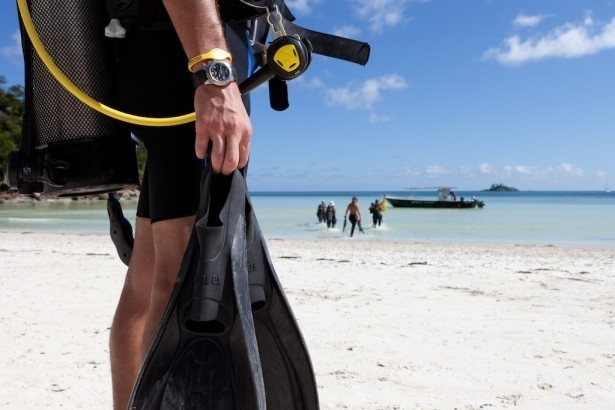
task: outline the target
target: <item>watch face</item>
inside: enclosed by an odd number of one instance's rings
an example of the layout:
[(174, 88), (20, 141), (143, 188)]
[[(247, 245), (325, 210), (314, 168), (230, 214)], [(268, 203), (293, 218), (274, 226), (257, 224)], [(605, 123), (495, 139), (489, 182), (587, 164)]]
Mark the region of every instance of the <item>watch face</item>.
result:
[(216, 63), (211, 65), (209, 72), (213, 81), (220, 82), (227, 82), (230, 77), (230, 69), (226, 64), (219, 62)]

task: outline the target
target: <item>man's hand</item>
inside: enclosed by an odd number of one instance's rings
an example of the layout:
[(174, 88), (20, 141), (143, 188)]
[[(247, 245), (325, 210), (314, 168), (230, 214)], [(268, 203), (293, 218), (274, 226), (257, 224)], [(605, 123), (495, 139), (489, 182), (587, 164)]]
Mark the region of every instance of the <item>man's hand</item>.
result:
[[(245, 166), (248, 160), (252, 130), (250, 120), (243, 105), (238, 85), (234, 82), (222, 87), (211, 85), (198, 86), (195, 93), (196, 137), (195, 149), (197, 157), (206, 158), (209, 143), (212, 142), (211, 163), (213, 173), (231, 174), (235, 169)], [(162, 0), (168, 12), (188, 58), (192, 58), (215, 48), (228, 49), (224, 34), (223, 25), (219, 18), (216, 0)]]
[(195, 149), (197, 157), (202, 159), (206, 157), (209, 143), (212, 142), (212, 147), (210, 160), (213, 172), (228, 175), (238, 168), (242, 168), (247, 164), (249, 155), (252, 130), (250, 119), (245, 109), (237, 84), (233, 82), (224, 87), (212, 85), (204, 85), (197, 87), (195, 95), (196, 129), (196, 136)]

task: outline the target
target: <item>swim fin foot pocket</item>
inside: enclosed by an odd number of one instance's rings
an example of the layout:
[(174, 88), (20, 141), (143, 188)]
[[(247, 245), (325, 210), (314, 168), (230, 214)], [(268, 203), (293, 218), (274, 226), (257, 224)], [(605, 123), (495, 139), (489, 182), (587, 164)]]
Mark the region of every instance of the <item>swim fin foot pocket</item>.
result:
[(128, 266), (131, 258), (134, 241), (132, 226), (129, 221), (125, 218), (119, 201), (112, 192), (110, 193), (107, 202), (107, 210), (110, 222), (110, 236), (115, 246), (121, 261)]
[(301, 409), (318, 409), (317, 389), (308, 352), (297, 324), (275, 273), (247, 191), (244, 175), (239, 170), (228, 176), (212, 175), (208, 166), (202, 179), (201, 201), (197, 218), (176, 283), (131, 395), (130, 409)]

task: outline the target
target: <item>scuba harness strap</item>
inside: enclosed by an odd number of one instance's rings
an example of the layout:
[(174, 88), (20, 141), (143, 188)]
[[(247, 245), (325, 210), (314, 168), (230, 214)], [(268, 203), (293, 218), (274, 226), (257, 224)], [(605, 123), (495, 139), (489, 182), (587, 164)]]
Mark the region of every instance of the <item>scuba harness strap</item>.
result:
[(294, 24), (291, 21), (284, 19), (284, 24), (287, 34), (292, 35), (298, 35), (302, 38), (308, 39), (312, 45), (314, 53), (362, 65), (366, 65), (368, 61), (370, 53), (370, 46), (366, 43), (346, 38), (310, 30)]

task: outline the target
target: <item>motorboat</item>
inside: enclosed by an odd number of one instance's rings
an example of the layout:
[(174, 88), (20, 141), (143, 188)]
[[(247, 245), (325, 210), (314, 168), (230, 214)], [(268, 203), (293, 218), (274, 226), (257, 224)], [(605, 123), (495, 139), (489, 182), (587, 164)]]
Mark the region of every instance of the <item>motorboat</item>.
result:
[(473, 197), (468, 201), (462, 197), (458, 198), (454, 191), (455, 187), (421, 187), (419, 188), (405, 188), (411, 190), (437, 190), (438, 194), (438, 198), (433, 200), (425, 199), (419, 199), (415, 196), (401, 197), (397, 196), (385, 195), (385, 198), (391, 206), (395, 207), (416, 208), (454, 209), (484, 208), (485, 203)]

